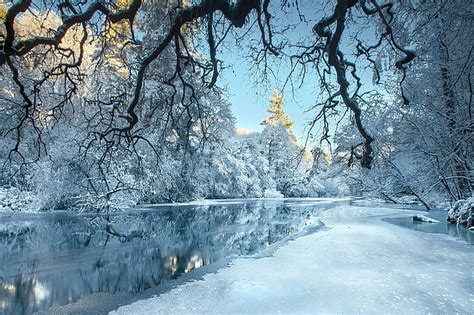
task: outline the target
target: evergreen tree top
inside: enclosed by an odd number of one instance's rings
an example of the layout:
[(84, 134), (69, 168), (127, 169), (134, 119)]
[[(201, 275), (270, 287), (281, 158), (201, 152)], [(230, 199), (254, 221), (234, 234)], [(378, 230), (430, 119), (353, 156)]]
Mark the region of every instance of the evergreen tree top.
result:
[(261, 125), (268, 125), (273, 126), (282, 125), (287, 128), (291, 127), (294, 123), (288, 116), (285, 112), (283, 108), (284, 101), (283, 97), (278, 89), (275, 89), (272, 96), (269, 98), (270, 102), (269, 106), (267, 110), (271, 115), (267, 118), (262, 121)]

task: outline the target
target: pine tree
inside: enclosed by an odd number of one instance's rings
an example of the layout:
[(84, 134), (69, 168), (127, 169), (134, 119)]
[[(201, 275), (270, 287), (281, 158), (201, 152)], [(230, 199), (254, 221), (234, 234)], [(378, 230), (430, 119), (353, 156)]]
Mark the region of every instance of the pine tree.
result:
[(270, 103), (267, 111), (271, 114), (271, 116), (263, 120), (261, 124), (269, 126), (276, 126), (281, 125), (287, 128), (289, 128), (295, 123), (290, 120), (288, 116), (282, 107), (284, 103), (284, 99), (278, 89), (275, 89), (273, 93), (272, 97), (270, 97)]
[(2, 23), (5, 19), (7, 11), (7, 7), (4, 3), (3, 1), (4, 0), (0, 1), (0, 20)]

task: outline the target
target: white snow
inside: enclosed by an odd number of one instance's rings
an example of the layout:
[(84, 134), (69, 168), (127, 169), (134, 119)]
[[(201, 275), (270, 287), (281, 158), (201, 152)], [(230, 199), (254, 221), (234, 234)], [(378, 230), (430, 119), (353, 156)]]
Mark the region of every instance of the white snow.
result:
[(464, 225), (468, 228), (474, 226), (474, 196), (465, 200), (460, 200), (455, 203), (448, 211), (448, 215), (447, 220), (452, 223), (455, 223), (459, 225)]
[(278, 191), (274, 188), (272, 189), (266, 189), (264, 192), (264, 197), (267, 198), (282, 198), (284, 197), (282, 193)]
[(310, 235), (302, 236), (279, 248), (269, 257), (256, 256), (236, 259), (227, 267), (205, 276), (200, 280), (182, 284), (161, 295), (121, 307), (110, 314), (148, 314), (201, 313), (223, 314), (230, 313), (321, 313), (422, 314), (433, 313), (456, 314), (474, 314), (473, 247), (448, 235), (422, 233), (383, 222), (383, 218), (399, 216), (412, 216), (417, 212), (381, 207), (342, 206), (324, 211), (318, 219), (322, 220), (329, 228)]
[(287, 202), (291, 202), (295, 203), (295, 206), (304, 206), (315, 205), (323, 203), (332, 203), (355, 200), (358, 198), (347, 196), (345, 197), (305, 197), (301, 198), (297, 197), (291, 197), (287, 198), (279, 197), (269, 198), (271, 197), (259, 198), (242, 198), (234, 199), (236, 198), (220, 199), (201, 199), (185, 202), (166, 203), (154, 204), (144, 204), (134, 207), (133, 211), (152, 208), (163, 207), (167, 207), (198, 206), (221, 205), (243, 204), (251, 201), (260, 202), (264, 202), (273, 201), (279, 203)]
[(17, 188), (13, 187), (0, 187), (0, 212), (18, 211), (27, 212), (36, 211), (32, 206), (32, 202), (34, 198), (33, 193), (26, 191), (22, 191)]
[(429, 223), (439, 223), (439, 221), (435, 219), (428, 217), (424, 215), (419, 214), (415, 214), (413, 217), (413, 220), (416, 221), (424, 222)]

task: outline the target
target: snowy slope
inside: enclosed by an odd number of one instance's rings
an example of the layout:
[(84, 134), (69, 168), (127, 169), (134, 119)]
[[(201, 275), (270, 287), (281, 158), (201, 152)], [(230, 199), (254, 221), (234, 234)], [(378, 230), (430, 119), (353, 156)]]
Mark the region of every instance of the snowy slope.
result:
[(330, 209), (323, 213), (321, 219), (331, 228), (293, 240), (280, 248), (270, 257), (259, 258), (253, 257), (236, 259), (229, 267), (221, 269), (217, 273), (204, 276), (202, 280), (186, 283), (154, 298), (139, 301), (120, 308), (111, 314), (227, 313), (367, 313), (378, 314), (395, 313), (424, 314), (428, 313), (465, 314), (474, 314), (474, 248), (447, 235), (421, 233), (386, 223), (382, 219), (390, 216), (411, 215), (416, 212), (395, 209), (346, 206)]

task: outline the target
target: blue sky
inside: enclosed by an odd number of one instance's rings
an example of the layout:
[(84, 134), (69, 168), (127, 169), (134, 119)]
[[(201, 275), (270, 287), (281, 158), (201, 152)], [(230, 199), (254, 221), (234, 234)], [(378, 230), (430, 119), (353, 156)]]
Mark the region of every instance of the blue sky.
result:
[[(260, 123), (268, 115), (267, 110), (269, 103), (269, 99), (276, 87), (281, 91), (289, 72), (290, 67), (288, 63), (283, 63), (277, 59), (270, 57), (271, 68), (273, 73), (264, 78), (262, 72), (255, 69), (253, 64), (243, 55), (249, 53), (249, 39), (256, 41), (261, 37), (255, 25), (254, 30), (247, 35), (247, 42), (238, 47), (230, 45), (231, 49), (223, 50), (221, 58), (228, 68), (222, 71), (219, 84), (227, 88), (229, 100), (232, 105), (232, 109), (237, 121), (237, 127), (258, 131), (262, 131), (263, 127)], [(317, 87), (316, 77), (308, 75), (303, 86), (293, 95), (288, 86), (282, 91), (285, 101), (284, 109), (295, 123), (293, 129), (299, 141), (304, 142), (306, 135), (305, 129), (308, 121), (313, 115), (304, 112), (308, 107), (315, 102)], [(296, 42), (304, 38), (311, 32), (314, 20), (302, 24), (294, 14), (296, 10), (290, 10), (291, 14), (285, 14), (273, 17), (272, 24), (277, 31), (280, 26), (286, 26), (290, 24), (296, 24), (293, 28), (287, 29), (282, 37), (274, 33), (274, 43), (277, 44), (286, 39)], [(320, 8), (309, 2), (304, 4), (307, 12), (318, 12)], [(273, 8), (273, 12), (281, 12), (281, 8)]]
[[(220, 84), (227, 87), (229, 100), (232, 105), (232, 111), (237, 120), (237, 127), (248, 129), (256, 131), (261, 131), (264, 127), (260, 124), (268, 115), (267, 110), (269, 103), (269, 97), (272, 95), (275, 88), (281, 88), (282, 83), (272, 79), (268, 79), (268, 82), (264, 82), (260, 85), (254, 85), (255, 79), (250, 79), (251, 75), (248, 70), (244, 60), (239, 63), (235, 63), (221, 74)], [(289, 116), (295, 123), (293, 128), (300, 142), (304, 141), (306, 123), (312, 116), (304, 112), (308, 105), (314, 103), (314, 94), (315, 86), (305, 85), (294, 98), (290, 93), (284, 93), (285, 103), (284, 108)]]

